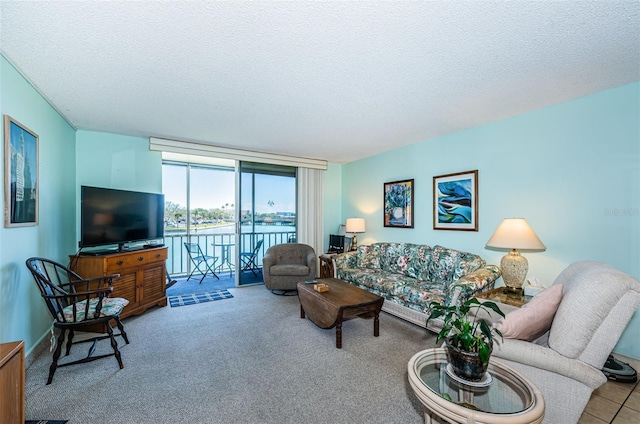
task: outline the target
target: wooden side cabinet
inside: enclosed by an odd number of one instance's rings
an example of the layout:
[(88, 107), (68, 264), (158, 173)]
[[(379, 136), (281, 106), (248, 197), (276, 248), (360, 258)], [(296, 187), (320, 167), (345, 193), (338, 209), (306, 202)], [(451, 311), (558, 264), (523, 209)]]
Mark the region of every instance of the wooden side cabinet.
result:
[(320, 262), (320, 278), (334, 278), (335, 276), (333, 258), (337, 255), (332, 253), (326, 253), (319, 256)]
[(111, 296), (125, 298), (130, 301), (121, 314), (121, 319), (133, 315), (140, 314), (152, 306), (167, 306), (166, 289), (166, 272), (165, 263), (168, 252), (168, 247), (161, 247), (97, 256), (75, 256), (71, 258), (72, 269), (84, 278), (88, 278), (120, 273), (120, 278), (114, 281), (114, 289)]
[(24, 424), (25, 420), (25, 364), (24, 341), (18, 341), (0, 344), (0, 422), (8, 424)]

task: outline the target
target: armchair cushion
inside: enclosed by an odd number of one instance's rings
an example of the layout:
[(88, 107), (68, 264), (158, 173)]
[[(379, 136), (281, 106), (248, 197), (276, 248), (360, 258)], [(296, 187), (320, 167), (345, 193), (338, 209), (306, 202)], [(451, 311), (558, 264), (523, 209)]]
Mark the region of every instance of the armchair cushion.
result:
[(540, 337), (550, 329), (552, 323), (559, 304), (562, 299), (562, 285), (558, 284), (547, 288), (537, 295), (528, 303), (524, 305), (519, 309), (508, 314), (503, 318), (497, 321), (493, 326), (500, 330), (505, 338), (518, 339), (528, 341), (532, 341)]
[(293, 264), (284, 264), (280, 265), (274, 265), (269, 269), (270, 275), (277, 276), (307, 276), (309, 273), (309, 267), (305, 265)]

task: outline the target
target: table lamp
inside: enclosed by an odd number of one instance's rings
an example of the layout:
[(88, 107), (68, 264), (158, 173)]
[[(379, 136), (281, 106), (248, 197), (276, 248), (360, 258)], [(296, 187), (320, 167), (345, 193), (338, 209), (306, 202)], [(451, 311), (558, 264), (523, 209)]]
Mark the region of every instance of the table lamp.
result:
[(502, 258), (500, 264), (503, 280), (508, 289), (518, 293), (522, 293), (522, 288), (528, 269), (528, 262), (526, 258), (520, 255), (517, 249), (522, 249), (538, 251), (543, 251), (547, 249), (524, 218), (505, 218), (499, 226), (486, 244), (486, 248), (505, 249), (510, 249), (510, 252)]
[(357, 249), (357, 240), (356, 233), (361, 233), (365, 232), (365, 220), (362, 218), (347, 218), (346, 221), (346, 229), (345, 229), (347, 233), (353, 233), (353, 236), (351, 246), (352, 251)]

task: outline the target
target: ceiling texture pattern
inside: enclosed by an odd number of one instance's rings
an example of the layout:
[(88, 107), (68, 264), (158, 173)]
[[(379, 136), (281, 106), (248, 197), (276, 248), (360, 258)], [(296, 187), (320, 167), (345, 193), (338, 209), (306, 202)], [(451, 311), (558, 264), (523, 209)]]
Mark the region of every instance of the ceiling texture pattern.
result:
[(640, 1), (493, 1), (363, 2), (339, 1), (253, 2), (175, 1), (109, 2), (81, 1), (29, 2), (0, 0), (0, 51), (76, 129), (146, 137), (150, 136), (320, 159), (343, 163), (520, 114), (621, 85), (640, 80)]

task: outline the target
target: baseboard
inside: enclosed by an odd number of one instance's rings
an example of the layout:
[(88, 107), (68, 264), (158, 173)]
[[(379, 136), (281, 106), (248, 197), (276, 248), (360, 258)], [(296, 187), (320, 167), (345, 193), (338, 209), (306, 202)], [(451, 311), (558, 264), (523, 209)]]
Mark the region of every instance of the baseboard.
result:
[(438, 333), (442, 327), (443, 323), (441, 319), (430, 321), (428, 327), (426, 323), (428, 316), (427, 314), (412, 309), (389, 300), (385, 300), (383, 304), (382, 310), (393, 315), (433, 332)]
[(44, 353), (49, 350), (50, 342), (50, 333), (48, 330), (29, 352), (25, 357), (25, 369), (29, 368), (32, 363)]

